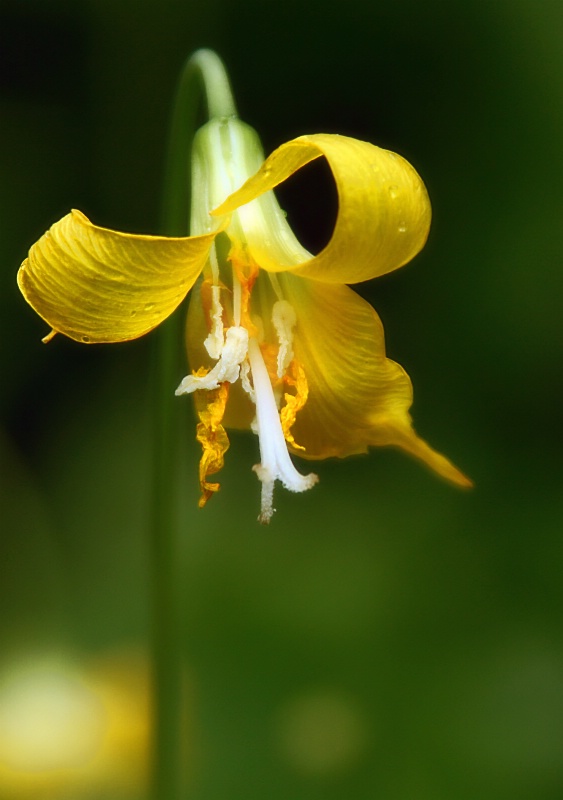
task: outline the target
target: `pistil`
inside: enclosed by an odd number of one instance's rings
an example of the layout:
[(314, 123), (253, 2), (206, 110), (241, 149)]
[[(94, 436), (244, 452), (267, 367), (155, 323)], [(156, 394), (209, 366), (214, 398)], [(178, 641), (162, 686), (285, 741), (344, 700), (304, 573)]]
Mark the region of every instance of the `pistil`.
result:
[(273, 493), (275, 481), (279, 480), (286, 489), (295, 492), (302, 492), (311, 488), (318, 480), (318, 476), (312, 473), (304, 476), (297, 471), (292, 462), (286, 444), (271, 382), (259, 345), (255, 338), (250, 338), (248, 345), (248, 354), (254, 387), (261, 463), (253, 467), (262, 483), (261, 512), (258, 520), (263, 523), (269, 522), (275, 510), (273, 506)]

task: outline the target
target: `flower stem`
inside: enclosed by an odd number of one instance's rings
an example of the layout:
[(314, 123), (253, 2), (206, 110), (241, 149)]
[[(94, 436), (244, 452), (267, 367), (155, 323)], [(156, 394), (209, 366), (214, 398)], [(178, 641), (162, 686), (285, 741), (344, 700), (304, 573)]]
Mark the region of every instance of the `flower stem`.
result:
[[(185, 797), (186, 751), (186, 714), (182, 636), (182, 569), (178, 481), (180, 454), (178, 443), (185, 411), (175, 398), (174, 391), (185, 369), (182, 365), (184, 349), (181, 316), (175, 312), (154, 336), (152, 381), (153, 385), (154, 425), (153, 480), (151, 531), (152, 601), (152, 646), (154, 693), (154, 746), (151, 782), (152, 800), (181, 800)], [(236, 110), (225, 68), (217, 55), (209, 50), (199, 50), (188, 59), (181, 76), (174, 107), (165, 176), (161, 227), (164, 235), (185, 236), (189, 226), (192, 144), (201, 111), (201, 100), (205, 98), (208, 118), (235, 116)]]
[(228, 77), (221, 59), (212, 50), (202, 49), (195, 52), (187, 61), (181, 74), (173, 113), (165, 178), (165, 188), (163, 200), (162, 233), (173, 236), (181, 236), (186, 234), (188, 223), (191, 198), (190, 194), (191, 182), (191, 154), (193, 139), (198, 126), (198, 120), (201, 113), (201, 99), (205, 100), (208, 119), (237, 116), (237, 112)]

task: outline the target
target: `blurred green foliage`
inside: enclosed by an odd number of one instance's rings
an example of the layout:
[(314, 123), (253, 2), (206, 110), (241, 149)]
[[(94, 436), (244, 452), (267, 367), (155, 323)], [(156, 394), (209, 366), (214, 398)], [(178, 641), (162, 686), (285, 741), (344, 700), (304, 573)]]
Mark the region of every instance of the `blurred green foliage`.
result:
[[(0, 8), (0, 240), (1, 478), (0, 601), (1, 660), (63, 646), (85, 660), (109, 649), (145, 643), (149, 623), (147, 518), (151, 431), (148, 392), (148, 341), (87, 348), (58, 337), (46, 348), (39, 343), (47, 328), (24, 303), (15, 286), (15, 273), (31, 242), (73, 206), (99, 224), (136, 232), (156, 232), (167, 125), (176, 78), (186, 55), (201, 45), (217, 48), (230, 70), (241, 116), (261, 133), (266, 151), (300, 133), (340, 131), (403, 153), (423, 175), (433, 203), (434, 221), (429, 244), (412, 265), (359, 289), (383, 316), (389, 355), (405, 366), (415, 385), (414, 417), (418, 431), (475, 479), (476, 489), (466, 494), (444, 485), (399, 453), (381, 450), (347, 462), (318, 464), (321, 484), (305, 496), (278, 493), (278, 511), (268, 531), (257, 526), (259, 485), (249, 467), (258, 460), (254, 436), (234, 435), (218, 497), (198, 512), (191, 403), (186, 402), (185, 527), (185, 648), (192, 689), (193, 799), (412, 800), (555, 800), (563, 795), (563, 587), (562, 325), (563, 17), (559, 2), (523, 0), (480, 2), (335, 0), (331, 3), (150, 0), (2, 1)], [(318, 248), (330, 233), (331, 206), (322, 170), (309, 170), (284, 189), (282, 200), (306, 244)]]

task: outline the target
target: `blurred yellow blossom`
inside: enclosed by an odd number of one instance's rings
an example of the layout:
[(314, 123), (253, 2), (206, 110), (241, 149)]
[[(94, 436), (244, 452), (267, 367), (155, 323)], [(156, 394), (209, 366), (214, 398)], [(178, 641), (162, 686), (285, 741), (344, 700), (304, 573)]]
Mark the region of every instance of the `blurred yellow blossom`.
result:
[(145, 784), (149, 741), (149, 706), (147, 661), (137, 652), (120, 652), (109, 654), (83, 664), (62, 654), (35, 657), (4, 665), (0, 674), (0, 797), (17, 800), (76, 798), (90, 795), (93, 790), (107, 790), (112, 798), (127, 798)]

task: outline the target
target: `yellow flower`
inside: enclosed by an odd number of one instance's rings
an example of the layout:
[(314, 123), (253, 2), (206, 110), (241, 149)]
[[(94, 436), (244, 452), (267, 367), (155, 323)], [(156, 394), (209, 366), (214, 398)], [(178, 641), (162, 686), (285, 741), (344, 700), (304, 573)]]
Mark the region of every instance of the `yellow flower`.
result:
[[(193, 150), (193, 203), (190, 237), (178, 238), (125, 234), (97, 227), (77, 210), (57, 222), (32, 248), (18, 275), (19, 285), (28, 302), (52, 328), (50, 336), (58, 331), (80, 342), (115, 342), (133, 339), (147, 333), (170, 315), (196, 283), (188, 312), (187, 345), (192, 372), (181, 381), (176, 394), (194, 393), (199, 417), (197, 436), (204, 449), (200, 465), (201, 505), (220, 487), (207, 479), (221, 468), (229, 442), (224, 427), (252, 428), (259, 435), (260, 463), (254, 468), (262, 484), (261, 522), (272, 518), (274, 481), (297, 493), (310, 488), (318, 479), (313, 473), (302, 475), (291, 462), (290, 451), (309, 460), (363, 453), (372, 445), (395, 445), (414, 455), (452, 482), (468, 487), (471, 483), (450, 461), (417, 436), (411, 425), (412, 386), (405, 370), (385, 356), (383, 327), (373, 308), (346, 285), (371, 279), (395, 269), (414, 258), (426, 241), (432, 214), (426, 190), (418, 174), (402, 157), (360, 140), (329, 134), (303, 136), (281, 146), (265, 162), (256, 133), (236, 118), (214, 119), (198, 131)], [(332, 239), (315, 257), (298, 243), (271, 190), (305, 164), (324, 156), (334, 176), (340, 206)]]

